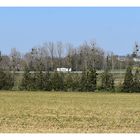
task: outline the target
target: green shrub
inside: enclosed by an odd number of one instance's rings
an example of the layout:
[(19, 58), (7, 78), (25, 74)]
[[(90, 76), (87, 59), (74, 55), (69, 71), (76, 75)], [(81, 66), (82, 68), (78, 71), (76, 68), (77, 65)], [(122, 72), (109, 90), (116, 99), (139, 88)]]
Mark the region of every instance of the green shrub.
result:
[(101, 89), (107, 91), (114, 91), (114, 79), (112, 74), (108, 72), (110, 71), (106, 70), (101, 74)]
[(122, 91), (127, 92), (133, 92), (134, 88), (133, 89), (134, 84), (133, 79), (132, 68), (133, 67), (129, 66), (126, 71), (125, 78), (124, 77), (123, 87)]

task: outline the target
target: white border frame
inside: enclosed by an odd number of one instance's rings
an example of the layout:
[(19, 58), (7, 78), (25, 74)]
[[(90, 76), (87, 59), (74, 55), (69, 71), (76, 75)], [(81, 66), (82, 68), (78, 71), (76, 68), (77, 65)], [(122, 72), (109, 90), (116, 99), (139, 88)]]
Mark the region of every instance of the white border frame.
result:
[(0, 6), (20, 6), (24, 7), (25, 6), (27, 7), (32, 6), (36, 6), (34, 7), (39, 6), (39, 7), (50, 6), (54, 6), (52, 7), (59, 6), (66, 6), (71, 7), (69, 6), (75, 7), (80, 6), (85, 7), (98, 6), (103, 7), (101, 6), (105, 7), (104, 6), (110, 7), (114, 6), (125, 7), (123, 6), (132, 7), (132, 6), (135, 7), (140, 6), (140, 1), (138, 0), (0, 0)]
[[(0, 3), (0, 7), (42, 7), (78, 7), (93, 7), (91, 6), (98, 7), (136, 7), (140, 6), (140, 1), (138, 0), (1, 0)], [(37, 140), (60, 140), (78, 140), (76, 139), (84, 140), (88, 139), (89, 140), (94, 140), (92, 139), (99, 140), (139, 140), (140, 138), (140, 134), (0, 134), (0, 139), (3, 140), (25, 140), (32, 140), (30, 139)]]
[(31, 139), (36, 140), (139, 140), (140, 138), (140, 134), (0, 134), (0, 139), (3, 140), (33, 140)]

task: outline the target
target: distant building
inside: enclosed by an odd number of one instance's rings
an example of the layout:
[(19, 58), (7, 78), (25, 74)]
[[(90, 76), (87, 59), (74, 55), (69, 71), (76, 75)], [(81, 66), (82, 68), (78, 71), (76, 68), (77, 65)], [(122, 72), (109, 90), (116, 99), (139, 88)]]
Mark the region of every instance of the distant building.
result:
[(72, 71), (71, 68), (57, 68), (57, 71), (60, 72), (71, 72)]
[(134, 62), (140, 62), (140, 58), (133, 58)]
[(118, 60), (121, 61), (125, 61), (127, 59), (126, 56), (118, 56)]

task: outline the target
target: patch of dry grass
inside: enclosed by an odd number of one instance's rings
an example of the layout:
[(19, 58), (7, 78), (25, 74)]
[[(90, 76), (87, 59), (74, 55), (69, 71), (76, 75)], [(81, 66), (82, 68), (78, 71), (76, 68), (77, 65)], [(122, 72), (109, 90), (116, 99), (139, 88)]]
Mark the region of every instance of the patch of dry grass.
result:
[(0, 92), (0, 133), (6, 132), (10, 132), (14, 133), (21, 132), (37, 133), (41, 132), (45, 133), (50, 132), (50, 133), (55, 132), (55, 133), (62, 132), (70, 133), (71, 132), (89, 133), (117, 132), (117, 133), (122, 132), (140, 132), (140, 94), (116, 94), (80, 93), (48, 92), (6, 92), (2, 91), (4, 92)]

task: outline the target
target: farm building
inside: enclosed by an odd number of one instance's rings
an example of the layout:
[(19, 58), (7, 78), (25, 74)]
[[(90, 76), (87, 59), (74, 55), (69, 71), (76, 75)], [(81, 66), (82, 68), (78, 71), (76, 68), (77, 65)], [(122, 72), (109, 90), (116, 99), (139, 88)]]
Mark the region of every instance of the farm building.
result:
[(57, 68), (57, 71), (60, 72), (71, 72), (71, 68)]

